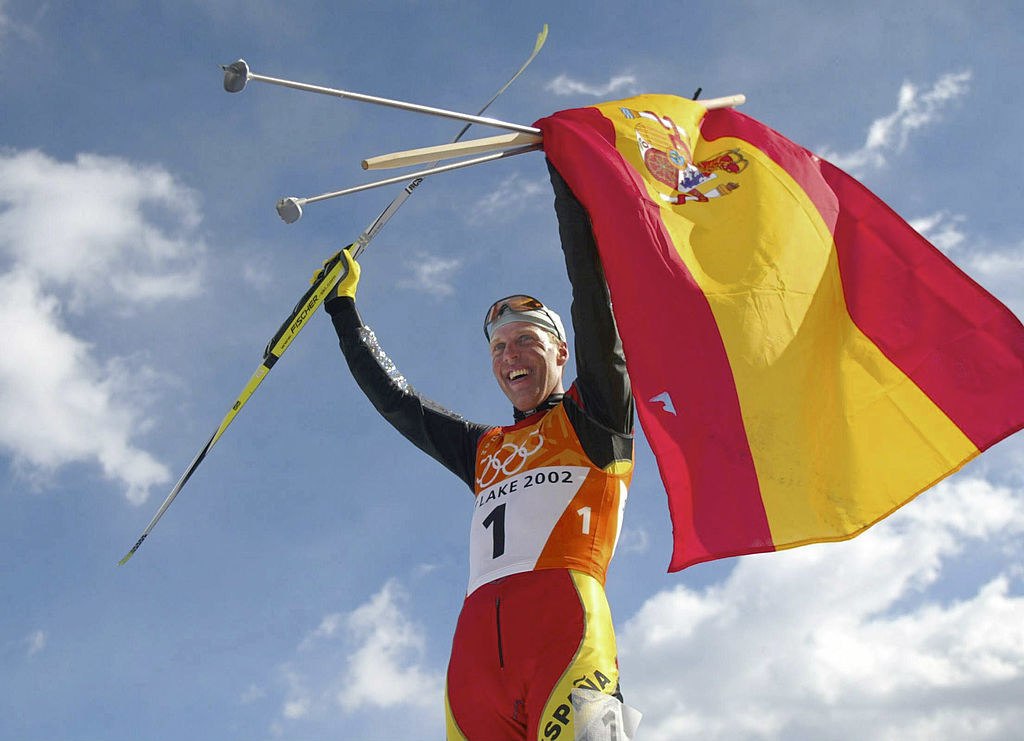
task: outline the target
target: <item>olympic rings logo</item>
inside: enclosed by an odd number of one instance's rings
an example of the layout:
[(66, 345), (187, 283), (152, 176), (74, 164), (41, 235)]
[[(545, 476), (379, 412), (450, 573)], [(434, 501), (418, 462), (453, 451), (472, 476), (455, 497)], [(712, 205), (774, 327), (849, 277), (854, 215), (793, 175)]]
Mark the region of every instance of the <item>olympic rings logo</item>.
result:
[[(526, 463), (527, 459), (540, 450), (544, 443), (544, 439), (539, 430), (534, 430), (522, 444), (506, 443), (495, 453), (490, 454), (483, 459), (482, 466), (483, 470), (477, 481), (477, 485), (482, 488), (486, 488), (496, 481), (501, 474), (507, 477), (515, 474), (522, 470)], [(529, 448), (530, 440), (536, 436), (536, 441)], [(502, 455), (505, 450), (509, 450), (508, 454)]]

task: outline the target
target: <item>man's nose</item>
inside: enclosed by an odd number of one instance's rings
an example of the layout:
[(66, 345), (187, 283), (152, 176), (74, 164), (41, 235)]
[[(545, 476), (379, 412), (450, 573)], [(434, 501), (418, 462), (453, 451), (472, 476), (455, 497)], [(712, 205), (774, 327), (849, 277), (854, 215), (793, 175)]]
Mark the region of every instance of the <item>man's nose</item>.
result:
[(502, 359), (507, 362), (512, 361), (518, 358), (519, 353), (517, 348), (513, 345), (509, 343), (502, 351)]

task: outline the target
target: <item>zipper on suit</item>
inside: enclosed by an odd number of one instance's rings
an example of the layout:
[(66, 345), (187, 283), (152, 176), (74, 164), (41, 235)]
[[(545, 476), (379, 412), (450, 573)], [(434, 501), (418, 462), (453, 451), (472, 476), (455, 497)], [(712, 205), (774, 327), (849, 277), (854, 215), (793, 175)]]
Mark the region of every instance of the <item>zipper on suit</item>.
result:
[(504, 667), (501, 629), (500, 618), (500, 597), (496, 597), (496, 610), (495, 615), (496, 619), (497, 641), (497, 645), (499, 664), (500, 669)]

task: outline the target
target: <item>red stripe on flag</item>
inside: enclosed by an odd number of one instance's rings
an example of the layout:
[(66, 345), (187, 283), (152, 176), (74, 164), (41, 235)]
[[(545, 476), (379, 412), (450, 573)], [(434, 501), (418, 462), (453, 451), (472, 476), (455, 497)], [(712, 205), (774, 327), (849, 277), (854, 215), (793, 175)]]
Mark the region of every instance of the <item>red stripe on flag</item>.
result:
[(847, 308), (856, 326), (952, 420), (981, 451), (1020, 429), (1024, 398), (1024, 327), (1009, 309), (973, 281), (875, 195), (849, 175), (753, 119), (733, 110), (710, 111), (702, 124), (702, 135), (707, 141), (727, 136), (742, 139), (764, 152), (789, 173), (811, 199), (834, 235)]
[[(614, 149), (614, 127), (596, 109), (588, 108), (563, 111), (534, 124), (543, 130), (545, 151), (589, 213), (613, 300), (641, 423), (655, 453), (668, 495), (674, 534), (674, 549), (669, 571), (676, 571), (693, 564), (727, 556), (774, 550), (730, 367), (710, 306), (677, 252), (662, 221), (658, 205), (652, 202), (637, 174)], [(674, 413), (651, 399), (660, 397), (671, 403)], [(690, 496), (693, 491), (701, 492), (699, 501)]]

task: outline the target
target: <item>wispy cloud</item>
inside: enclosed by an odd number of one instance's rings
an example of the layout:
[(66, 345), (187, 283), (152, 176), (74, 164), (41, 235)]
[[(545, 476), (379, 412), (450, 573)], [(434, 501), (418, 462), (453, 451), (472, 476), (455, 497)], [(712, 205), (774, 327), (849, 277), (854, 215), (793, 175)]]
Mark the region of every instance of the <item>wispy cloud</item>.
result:
[(239, 699), (241, 704), (246, 705), (260, 702), (265, 699), (267, 694), (265, 689), (255, 684), (250, 684), (242, 694)]
[(494, 189), (478, 200), (469, 211), (469, 221), (474, 224), (511, 220), (533, 205), (540, 205), (545, 199), (550, 202), (550, 188), (547, 178), (527, 179), (515, 172), (507, 177)]
[(274, 284), (274, 273), (267, 265), (249, 260), (242, 268), (242, 277), (246, 284), (260, 291), (264, 291)]
[(963, 215), (940, 211), (923, 217), (909, 221), (910, 225), (946, 254), (974, 279), (1020, 314), (1024, 306), (1024, 242), (1009, 246), (991, 246), (987, 241), (971, 236), (966, 229), (967, 218)]
[(413, 570), (413, 577), (420, 578), (426, 576), (436, 571), (441, 568), (440, 564), (434, 563), (420, 563), (415, 566)]
[(412, 259), (405, 262), (405, 267), (409, 276), (399, 280), (397, 285), (401, 288), (409, 289), (430, 294), (436, 296), (446, 296), (454, 294), (455, 290), (454, 279), (462, 264), (461, 260), (454, 258), (446, 258), (421, 252)]
[(0, 0), (0, 51), (4, 47), (8, 36), (27, 42), (36, 43), (41, 40), (39, 33), (35, 30), (35, 26), (50, 10), (50, 3), (41, 3), (34, 7), (33, 17), (27, 22), (15, 20), (9, 9), (10, 3), (6, 0)]
[(822, 147), (821, 155), (839, 167), (854, 174), (860, 173), (867, 169), (885, 167), (890, 155), (902, 151), (913, 134), (940, 121), (946, 109), (969, 92), (972, 75), (970, 71), (943, 74), (929, 89), (923, 91), (910, 82), (905, 82), (900, 88), (896, 110), (890, 114), (874, 121), (869, 127), (864, 145), (854, 151), (842, 153)]
[(646, 553), (649, 547), (650, 538), (646, 530), (639, 527), (633, 527), (626, 525), (622, 529), (617, 547), (617, 551), (624, 553)]
[(397, 580), (391, 579), (367, 601), (350, 612), (329, 614), (301, 641), (295, 658), (283, 670), (287, 691), (280, 714), (287, 720), (321, 720), (359, 711), (403, 707), (407, 709), (435, 710), (443, 695), (443, 675), (424, 666), (426, 636), (424, 628), (416, 623), (407, 612), (408, 595)]
[(978, 250), (962, 256), (958, 252), (953, 258), (960, 267), (1003, 303), (1018, 317), (1024, 316), (1024, 241), (1012, 248), (995, 250)]
[(972, 253), (965, 261), (966, 271), (991, 291), (1014, 308), (1018, 316), (1024, 315), (1021, 309), (1024, 308), (1024, 244), (1018, 244), (1016, 248), (996, 251), (980, 251)]
[(707, 741), (779, 738), (820, 741), (860, 738), (909, 740), (943, 738), (1014, 738), (1024, 719), (1024, 708), (1014, 699), (1024, 695), (1024, 599), (1017, 584), (1020, 572), (994, 573), (976, 593), (944, 603), (922, 599), (925, 589), (947, 581), (968, 548), (1006, 549), (1012, 563), (1020, 563), (1024, 515), (1023, 494), (973, 478), (942, 484), (855, 540), (742, 559), (725, 581), (698, 591), (681, 586), (653, 595), (620, 631), (619, 646), (625, 687), (633, 689), (629, 700), (645, 713), (644, 738)]
[(314, 698), (301, 675), (287, 667), (283, 672), (284, 678), (288, 686), (288, 695), (281, 708), (281, 716), (288, 720), (298, 720), (307, 716), (313, 705)]
[(0, 327), (8, 347), (0, 357), (0, 446), (10, 452), (19, 467), (46, 473), (71, 462), (98, 462), (107, 478), (121, 482), (130, 501), (144, 502), (150, 487), (169, 479), (166, 468), (130, 441), (146, 424), (136, 405), (140, 380), (149, 372), (120, 357), (101, 361), (105, 348), (73, 333), (66, 318), (99, 310), (113, 316), (129, 314), (141, 305), (193, 296), (199, 291), (199, 259), (204, 247), (195, 234), (200, 219), (197, 196), (160, 167), (135, 165), (118, 158), (82, 155), (72, 162), (60, 162), (39, 151), (15, 152), (0, 152)]
[(299, 647), (299, 651), (307, 651), (312, 649), (322, 640), (334, 637), (338, 630), (342, 626), (345, 616), (341, 613), (332, 613), (323, 618), (319, 626), (305, 637)]
[(568, 95), (581, 94), (599, 97), (622, 91), (628, 94), (635, 93), (637, 89), (637, 78), (631, 74), (622, 74), (613, 76), (606, 82), (602, 84), (590, 84), (570, 77), (563, 73), (546, 84), (545, 88), (557, 95)]
[(35, 630), (24, 639), (24, 643), (26, 647), (27, 655), (30, 657), (44, 650), (47, 644), (48, 636), (46, 632), (42, 630)]
[(964, 243), (967, 237), (962, 227), (967, 218), (962, 215), (954, 214), (944, 211), (940, 211), (926, 216), (911, 220), (907, 222), (917, 231), (943, 252), (949, 254), (957, 251)]

